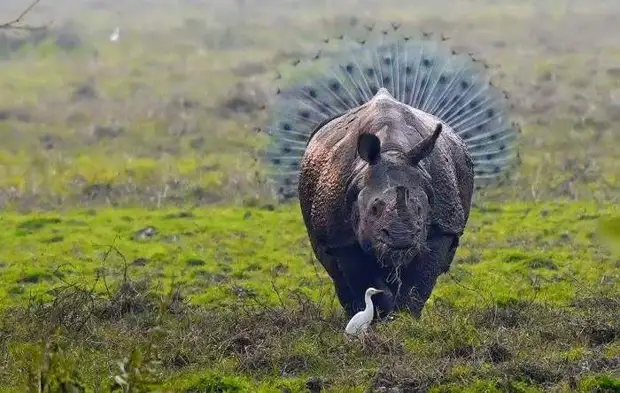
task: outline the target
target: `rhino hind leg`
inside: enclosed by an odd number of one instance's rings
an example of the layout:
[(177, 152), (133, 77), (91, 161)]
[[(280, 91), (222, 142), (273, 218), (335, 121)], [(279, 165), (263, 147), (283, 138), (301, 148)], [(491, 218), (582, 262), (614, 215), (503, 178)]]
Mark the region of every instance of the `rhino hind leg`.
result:
[(435, 286), (438, 277), (442, 274), (448, 271), (456, 252), (459, 243), (457, 235), (445, 234), (437, 234), (429, 239), (428, 243), (428, 251), (423, 254), (411, 263), (401, 274), (401, 279), (400, 290), (395, 301), (395, 309), (399, 311), (406, 310), (416, 317), (420, 316), (426, 302), (430, 296)]
[(354, 315), (359, 307), (359, 299), (356, 298), (350, 288), (348, 283), (343, 274), (344, 273), (337, 268), (329, 271), (330, 276), (332, 280), (337, 297), (346, 314), (350, 316)]
[(448, 251), (447, 252), (445, 257), (443, 260), (442, 269), (442, 273), (444, 273), (448, 272), (451, 266), (451, 265), (456, 253), (456, 251), (460, 243), (459, 242), (459, 237), (455, 235), (443, 235), (450, 237), (452, 240), (452, 244)]

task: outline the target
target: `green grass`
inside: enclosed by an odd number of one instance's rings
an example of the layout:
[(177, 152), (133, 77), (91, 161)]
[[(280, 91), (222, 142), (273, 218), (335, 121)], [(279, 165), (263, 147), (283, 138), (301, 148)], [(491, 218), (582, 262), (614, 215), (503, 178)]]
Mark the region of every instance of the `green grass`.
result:
[[(161, 280), (165, 289), (174, 284), (182, 286), (188, 299), (204, 306), (225, 306), (231, 295), (228, 284), (247, 289), (266, 299), (275, 300), (273, 289), (264, 279), (281, 288), (307, 287), (312, 298), (317, 300), (323, 287), (313, 289), (316, 269), (298, 208), (233, 208), (217, 207), (183, 210), (99, 209), (59, 214), (49, 213), (30, 214), (4, 213), (0, 223), (0, 242), (6, 246), (0, 255), (3, 280), (0, 292), (2, 304), (11, 305), (42, 294), (54, 286), (66, 282), (84, 282), (85, 276), (95, 280), (97, 273), (126, 270), (132, 276), (144, 275)], [(575, 297), (579, 289), (568, 277), (583, 283), (604, 283), (614, 278), (615, 261), (602, 241), (598, 228), (598, 218), (619, 213), (615, 204), (606, 207), (591, 203), (559, 203), (542, 205), (525, 204), (495, 205), (474, 210), (454, 268), (435, 293), (439, 298), (450, 298), (457, 306), (470, 307), (478, 301), (469, 291), (482, 292), (491, 285), (487, 300), (505, 301), (517, 297), (541, 296), (546, 300), (564, 303)], [(327, 276), (321, 272), (324, 281)]]
[[(43, 1), (28, 18), (29, 24), (54, 19), (53, 29), (39, 39), (20, 32), (0, 39), (0, 392), (46, 391), (109, 391), (115, 380), (128, 382), (132, 392), (161, 391), (200, 392), (614, 392), (620, 390), (620, 260), (617, 222), (619, 207), (620, 82), (617, 7), (607, 1), (468, 1), (459, 6), (443, 1), (417, 3), (385, 0), (380, 7), (344, 0), (340, 5), (298, 2), (222, 3), (183, 2), (145, 7), (139, 1), (114, 10), (62, 0), (53, 3)], [(362, 22), (403, 20), (403, 30), (443, 31), (458, 49), (474, 52), (491, 63), (495, 80), (513, 96), (515, 117), (523, 124), (520, 168), (505, 184), (480, 191), (450, 273), (441, 276), (420, 320), (403, 315), (376, 324), (365, 344), (344, 338), (345, 319), (328, 276), (312, 254), (297, 204), (275, 204), (258, 157), (267, 138), (254, 128), (266, 126), (267, 113), (261, 108), (276, 88), (276, 67), (287, 77), (298, 73), (286, 65), (298, 55), (313, 56), (326, 36), (363, 29)], [(0, 21), (7, 20), (22, 7), (21, 1), (0, 4)], [(121, 26), (121, 41), (114, 45), (106, 38), (115, 26)], [(57, 43), (58, 37), (81, 39), (76, 49)], [(6, 50), (15, 39), (24, 40), (16, 50)], [(355, 29), (349, 26), (353, 16), (361, 23)]]
[[(295, 391), (313, 377), (331, 383), (331, 391), (348, 391), (349, 387), (420, 385), (445, 391), (459, 386), (480, 389), (540, 391), (545, 386), (561, 387), (604, 385), (605, 376), (617, 368), (618, 347), (618, 262), (600, 241), (599, 218), (619, 214), (617, 206), (567, 202), (539, 205), (520, 203), (481, 206), (473, 211), (470, 224), (450, 274), (442, 276), (420, 321), (401, 315), (396, 321), (376, 325), (376, 334), (365, 347), (344, 339), (342, 331), (345, 321), (332, 292), (330, 280), (312, 257), (297, 207), (263, 208), (201, 208), (182, 210), (105, 209), (62, 213), (4, 214), (0, 227), (2, 285), (0, 295), (5, 312), (2, 343), (7, 349), (0, 374), (10, 387), (27, 381), (26, 375), (17, 371), (29, 364), (34, 343), (49, 339), (64, 348), (62, 369), (73, 369), (84, 386), (97, 386), (105, 370), (137, 347), (144, 351), (150, 339), (157, 342), (159, 361), (152, 370), (159, 386), (196, 388), (201, 384), (229, 383), (269, 391), (286, 384)], [(592, 362), (592, 369), (569, 374), (581, 362)], [(20, 304), (29, 304), (27, 311), (21, 311)], [(354, 369), (358, 382), (349, 379)], [(248, 352), (234, 345), (247, 345)]]

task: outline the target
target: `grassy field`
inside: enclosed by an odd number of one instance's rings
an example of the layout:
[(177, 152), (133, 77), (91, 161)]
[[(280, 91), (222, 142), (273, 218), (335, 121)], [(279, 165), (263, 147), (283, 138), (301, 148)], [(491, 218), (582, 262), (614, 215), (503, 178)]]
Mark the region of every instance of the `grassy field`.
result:
[[(29, 15), (26, 24), (54, 22), (47, 32), (0, 31), (0, 388), (0, 392), (158, 391), (201, 392), (616, 392), (620, 390), (620, 245), (607, 235), (618, 231), (609, 218), (620, 217), (620, 44), (620, 6), (605, 0), (525, 1), (419, 1), (272, 1), (133, 1), (111, 7), (104, 2), (43, 1)], [(278, 204), (267, 186), (259, 155), (267, 138), (258, 129), (266, 124), (265, 106), (275, 91), (274, 73), (297, 56), (313, 56), (324, 37), (345, 33), (368, 21), (403, 21), (405, 29), (444, 32), (457, 49), (471, 51), (490, 62), (497, 84), (509, 91), (515, 103), (515, 117), (523, 124), (520, 170), (504, 185), (480, 191), (451, 271), (440, 278), (420, 320), (403, 315), (375, 325), (365, 344), (344, 337), (345, 320), (328, 277), (312, 254), (297, 203)], [(10, 1), (0, 4), (0, 23), (19, 14), (24, 2)], [(119, 25), (121, 39), (114, 44), (107, 37)]]

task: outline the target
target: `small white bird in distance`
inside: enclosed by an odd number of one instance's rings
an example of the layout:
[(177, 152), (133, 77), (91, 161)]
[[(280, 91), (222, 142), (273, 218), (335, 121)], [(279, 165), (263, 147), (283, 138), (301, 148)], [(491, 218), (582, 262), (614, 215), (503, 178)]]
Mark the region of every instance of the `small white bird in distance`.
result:
[(383, 291), (371, 287), (366, 290), (365, 295), (365, 309), (361, 311), (354, 315), (348, 323), (344, 331), (349, 334), (359, 336), (365, 332), (372, 321), (374, 317), (374, 306), (371, 297), (375, 294), (384, 292)]
[(118, 40), (120, 36), (120, 28), (118, 27), (116, 27), (113, 31), (110, 36), (110, 41), (114, 42), (118, 41)]

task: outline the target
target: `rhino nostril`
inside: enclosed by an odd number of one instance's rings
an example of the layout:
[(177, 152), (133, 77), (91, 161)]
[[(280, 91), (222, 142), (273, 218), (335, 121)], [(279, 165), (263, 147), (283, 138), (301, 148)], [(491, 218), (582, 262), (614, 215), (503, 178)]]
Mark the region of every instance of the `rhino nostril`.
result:
[(383, 236), (386, 236), (384, 237), (389, 238), (390, 236), (390, 234), (388, 230), (386, 229), (382, 229), (381, 231)]
[(378, 199), (376, 199), (371, 206), (371, 214), (375, 216), (380, 216), (382, 213), (384, 205), (382, 201)]

